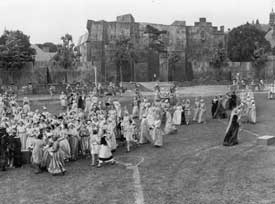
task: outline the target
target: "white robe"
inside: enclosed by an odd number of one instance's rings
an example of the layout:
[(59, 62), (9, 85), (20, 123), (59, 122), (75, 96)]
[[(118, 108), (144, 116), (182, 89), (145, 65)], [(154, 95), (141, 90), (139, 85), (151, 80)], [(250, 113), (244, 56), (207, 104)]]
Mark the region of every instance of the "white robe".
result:
[(181, 123), (182, 117), (181, 119), (182, 115), (182, 113), (183, 109), (182, 111), (182, 106), (177, 106), (175, 111), (173, 115), (173, 124), (176, 125), (181, 125)]

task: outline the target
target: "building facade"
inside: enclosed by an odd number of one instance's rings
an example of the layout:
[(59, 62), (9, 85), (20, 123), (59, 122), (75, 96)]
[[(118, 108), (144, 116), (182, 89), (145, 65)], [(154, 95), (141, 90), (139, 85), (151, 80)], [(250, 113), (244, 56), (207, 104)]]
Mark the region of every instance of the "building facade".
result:
[[(88, 20), (87, 25), (88, 34), (84, 42), (82, 39), (81, 46), (84, 48), (81, 53), (83, 61), (91, 62), (97, 67), (99, 80), (104, 81), (117, 81), (119, 77), (119, 69), (123, 70), (122, 73), (122, 81), (149, 81), (153, 80), (155, 75), (162, 81), (178, 81), (191, 80), (207, 69), (211, 57), (215, 49), (225, 47), (225, 34), (223, 25), (219, 29), (206, 20), (206, 18), (201, 18), (191, 26), (186, 25), (185, 21), (176, 21), (169, 25), (135, 22), (134, 17), (130, 14), (118, 16), (116, 20), (112, 22)], [(117, 40), (125, 39), (130, 39), (136, 58), (135, 63), (131, 63), (126, 61), (118, 66), (116, 59), (118, 50), (117, 45)], [(153, 37), (151, 33), (145, 32), (148, 26), (162, 33), (156, 41), (165, 48), (165, 52), (159, 52), (151, 47)]]

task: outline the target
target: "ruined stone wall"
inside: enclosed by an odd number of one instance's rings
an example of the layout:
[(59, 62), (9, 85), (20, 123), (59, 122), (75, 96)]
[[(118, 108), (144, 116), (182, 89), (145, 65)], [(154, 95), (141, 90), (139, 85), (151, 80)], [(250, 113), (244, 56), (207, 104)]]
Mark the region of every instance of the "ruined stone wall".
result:
[[(138, 76), (137, 72), (141, 71), (136, 67), (142, 66), (142, 71), (144, 74), (147, 66), (147, 76), (145, 80), (152, 80), (155, 73), (158, 76), (162, 75), (163, 80), (172, 80), (176, 81), (191, 80), (202, 74), (207, 72), (209, 68), (208, 64), (215, 48), (225, 46), (225, 39), (223, 30), (213, 26), (203, 18), (193, 26), (185, 26), (185, 24), (177, 24), (167, 25), (147, 23), (135, 23), (133, 18), (128, 15), (118, 17), (116, 22), (94, 21), (88, 21), (87, 27), (89, 34), (89, 42), (87, 46), (87, 59), (92, 60), (99, 70), (100, 81), (115, 80), (117, 76), (118, 69), (114, 63), (115, 41), (122, 36), (131, 38), (135, 48), (135, 53), (144, 53), (138, 57), (138, 61), (134, 69), (126, 63), (123, 68), (123, 80), (128, 81)], [(179, 55), (179, 60), (171, 67), (170, 63), (167, 70), (161, 68), (159, 53), (149, 49), (150, 40), (149, 35), (144, 33), (147, 24), (159, 30), (165, 30), (169, 33), (161, 35), (160, 39), (164, 44), (168, 52), (167, 59), (172, 55)], [(160, 70), (166, 70), (165, 73), (160, 73)], [(167, 61), (161, 58), (161, 61)]]
[(213, 27), (211, 23), (207, 22), (205, 18), (201, 18), (199, 22), (196, 22), (194, 26), (188, 27), (187, 32), (187, 43), (188, 41), (187, 54), (188, 62), (192, 65), (192, 69), (194, 78), (198, 78), (199, 76), (204, 74), (208, 72), (212, 68), (208, 65), (214, 53), (217, 48), (225, 48), (225, 35), (223, 30), (223, 26), (219, 31), (217, 27)]

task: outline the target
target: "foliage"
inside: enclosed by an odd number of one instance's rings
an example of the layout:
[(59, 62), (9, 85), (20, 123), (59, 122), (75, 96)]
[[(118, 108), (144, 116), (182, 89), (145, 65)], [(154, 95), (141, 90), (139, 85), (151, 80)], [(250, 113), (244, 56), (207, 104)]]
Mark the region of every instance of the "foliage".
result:
[(48, 48), (51, 53), (57, 52), (57, 45), (51, 42), (47, 42), (42, 44), (37, 44), (37, 46), (41, 49)]
[(34, 62), (34, 55), (36, 54), (35, 49), (32, 48), (29, 39), (30, 37), (26, 35), (21, 31), (17, 30), (18, 31), (10, 31), (6, 30), (0, 38), (0, 61), (3, 65), (5, 67), (9, 69), (10, 68), (22, 68), (26, 62)]
[(155, 50), (160, 53), (161, 52), (167, 52), (166, 49), (164, 42), (160, 39), (160, 38), (162, 34), (167, 34), (167, 31), (165, 30), (161, 31), (153, 27), (154, 26), (147, 25), (145, 31), (146, 34), (149, 34), (150, 41), (149, 46), (151, 49)]
[(168, 66), (174, 68), (175, 68), (175, 64), (179, 61), (180, 61), (180, 56), (178, 54), (174, 53), (169, 53), (168, 58)]
[(264, 48), (260, 47), (258, 43), (255, 44), (255, 49), (253, 53), (253, 61), (255, 66), (259, 66), (264, 65), (267, 60), (267, 54), (265, 52)]
[(62, 43), (62, 45), (57, 45), (57, 53), (54, 57), (53, 59), (60, 64), (60, 66), (64, 67), (66, 69), (70, 68), (73, 66), (77, 65), (79, 62), (80, 53), (75, 49), (75, 45), (74, 45), (72, 37), (70, 34), (66, 34), (66, 35), (61, 37)]
[(226, 64), (227, 57), (226, 50), (223, 48), (217, 48), (214, 53), (211, 59), (210, 63), (213, 67), (218, 68), (219, 68)]
[(120, 38), (116, 40), (115, 45), (116, 50), (115, 51), (114, 58), (116, 66), (117, 66), (117, 71), (119, 68), (120, 76), (120, 82), (122, 79), (122, 71), (121, 69), (124, 63), (127, 62), (129, 63), (131, 67), (132, 67), (134, 63), (137, 63), (138, 59), (137, 55), (135, 51), (134, 45), (131, 41), (131, 39), (123, 36), (120, 37)]
[(239, 26), (240, 27), (235, 28), (229, 33), (228, 38), (228, 51), (227, 49), (229, 59), (232, 61), (244, 62), (245, 61), (254, 61), (260, 58), (259, 57), (254, 55), (258, 53), (254, 51), (261, 48), (261, 54), (265, 54), (271, 50), (270, 44), (265, 38), (265, 32), (259, 29), (254, 25), (248, 24), (247, 22), (247, 24)]

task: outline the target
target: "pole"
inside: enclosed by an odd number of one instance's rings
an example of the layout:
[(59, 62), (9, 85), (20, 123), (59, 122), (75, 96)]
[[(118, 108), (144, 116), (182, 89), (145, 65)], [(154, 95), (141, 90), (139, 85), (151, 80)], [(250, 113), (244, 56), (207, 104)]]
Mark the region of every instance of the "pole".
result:
[(95, 84), (97, 87), (97, 81), (98, 83), (97, 78), (97, 68), (98, 67), (94, 66), (95, 78)]

